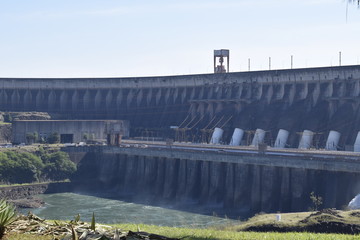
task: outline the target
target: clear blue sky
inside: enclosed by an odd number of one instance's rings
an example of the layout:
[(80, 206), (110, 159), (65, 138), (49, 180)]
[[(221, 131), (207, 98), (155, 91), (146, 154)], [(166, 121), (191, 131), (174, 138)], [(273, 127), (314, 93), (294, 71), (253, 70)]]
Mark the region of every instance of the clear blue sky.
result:
[(290, 68), (290, 56), (294, 55), (294, 67), (309, 67), (338, 65), (338, 52), (341, 51), (343, 65), (360, 64), (360, 10), (354, 5), (349, 5), (346, 19), (346, 0), (340, 0), (180, 0), (53, 0), (0, 0), (0, 77), (112, 77), (170, 75), (213, 72), (213, 49), (230, 48), (230, 71), (246, 71), (248, 58), (251, 58), (251, 70), (268, 69), (268, 58), (272, 57), (272, 69)]

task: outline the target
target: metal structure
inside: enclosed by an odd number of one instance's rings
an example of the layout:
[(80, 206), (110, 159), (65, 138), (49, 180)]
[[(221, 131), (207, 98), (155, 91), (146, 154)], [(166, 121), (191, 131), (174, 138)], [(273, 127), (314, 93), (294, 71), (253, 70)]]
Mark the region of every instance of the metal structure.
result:
[[(221, 49), (219, 50), (214, 50), (214, 73), (224, 73), (229, 72), (229, 50), (227, 49)], [(226, 65), (227, 67), (225, 69), (224, 62), (224, 58), (226, 58)]]

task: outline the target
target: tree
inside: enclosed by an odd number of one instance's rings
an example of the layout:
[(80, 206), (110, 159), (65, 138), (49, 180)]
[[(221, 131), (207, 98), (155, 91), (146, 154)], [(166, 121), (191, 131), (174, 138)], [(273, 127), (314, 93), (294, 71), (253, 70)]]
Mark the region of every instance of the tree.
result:
[(28, 133), (26, 134), (26, 138), (27, 144), (32, 144), (37, 142), (38, 140), (38, 133), (36, 132), (32, 133)]
[(318, 211), (319, 207), (323, 204), (323, 200), (321, 196), (317, 195), (316, 196), (314, 192), (311, 192), (310, 194), (310, 198), (312, 202), (314, 207), (312, 208), (314, 211)]
[(52, 133), (47, 139), (47, 143), (52, 144), (59, 143), (60, 141), (60, 135), (56, 132)]
[(40, 158), (30, 153), (19, 153), (12, 151), (8, 151), (4, 153), (0, 153), (0, 176), (2, 182), (13, 183), (29, 183), (39, 181), (41, 176), (41, 172), (44, 166)]
[(44, 157), (45, 162), (45, 166), (43, 172), (46, 177), (47, 178), (53, 180), (62, 180), (70, 178), (73, 173), (75, 173), (76, 169), (76, 164), (71, 161), (67, 153), (59, 151), (54, 153), (48, 154)]

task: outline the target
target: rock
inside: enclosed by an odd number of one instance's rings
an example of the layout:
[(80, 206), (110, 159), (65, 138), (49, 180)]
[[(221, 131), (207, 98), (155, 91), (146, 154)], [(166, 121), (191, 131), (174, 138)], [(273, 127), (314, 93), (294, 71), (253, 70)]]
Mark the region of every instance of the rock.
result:
[(41, 207), (46, 203), (41, 199), (33, 197), (30, 197), (26, 198), (13, 200), (9, 200), (7, 201), (13, 204), (18, 208), (39, 208)]

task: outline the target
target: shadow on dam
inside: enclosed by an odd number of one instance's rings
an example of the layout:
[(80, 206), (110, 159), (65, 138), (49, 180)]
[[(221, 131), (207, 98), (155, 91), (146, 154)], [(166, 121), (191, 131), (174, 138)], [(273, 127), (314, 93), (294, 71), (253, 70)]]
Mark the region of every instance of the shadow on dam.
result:
[(73, 191), (77, 193), (150, 205), (209, 215), (226, 216), (233, 219), (246, 218), (260, 212), (289, 212), (306, 211), (313, 206), (310, 196), (311, 192), (323, 198), (323, 208), (331, 208), (344, 209), (352, 198), (360, 192), (360, 175), (356, 173), (340, 172), (295, 168), (276, 167), (248, 164), (200, 161), (181, 159), (136, 156), (116, 153), (96, 153), (92, 152), (86, 154), (79, 163), (77, 175), (72, 178), (74, 185)]

